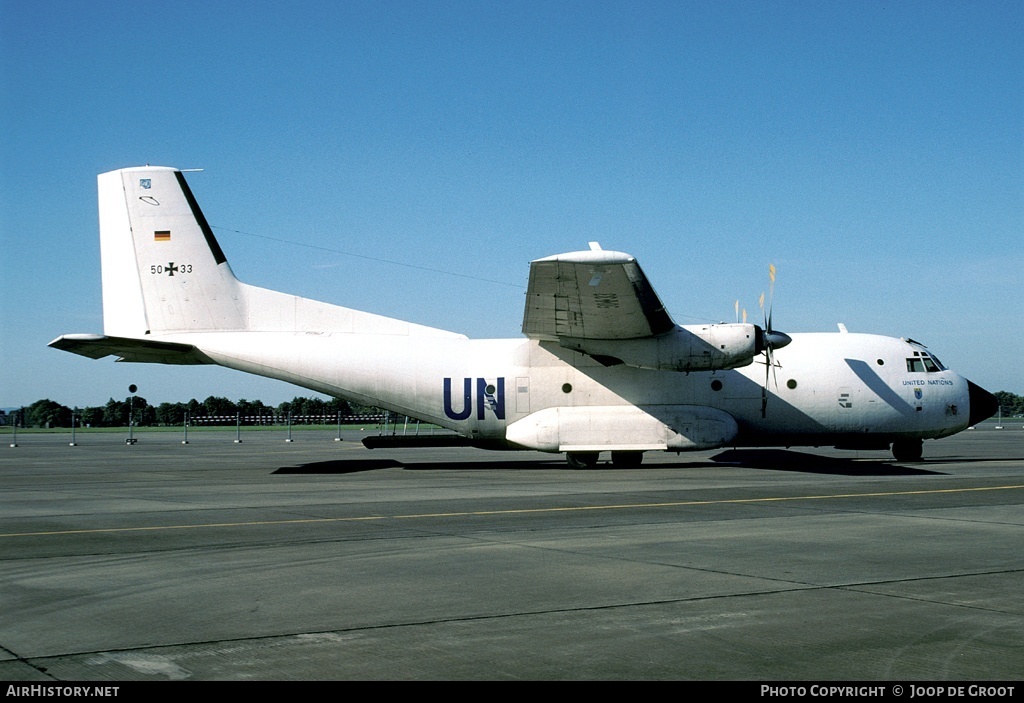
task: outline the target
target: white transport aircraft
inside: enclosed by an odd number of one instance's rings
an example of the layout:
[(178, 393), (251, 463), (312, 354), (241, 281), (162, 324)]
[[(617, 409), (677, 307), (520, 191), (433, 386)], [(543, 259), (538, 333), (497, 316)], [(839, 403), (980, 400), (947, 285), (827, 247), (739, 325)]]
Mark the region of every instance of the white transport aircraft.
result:
[(248, 285), (236, 279), (180, 169), (148, 166), (114, 171), (98, 176), (104, 334), (66, 334), (49, 346), (96, 359), (115, 354), (119, 361), (173, 364), (214, 364), (287, 381), (322, 393), (383, 408), (452, 429), (473, 446), (565, 453), (573, 467), (592, 467), (604, 451), (616, 466), (639, 466), (645, 451), (688, 451), (743, 446), (831, 446), (854, 449), (890, 449), (898, 461), (920, 460), (923, 440), (947, 437), (996, 413), (996, 397), (942, 365), (930, 351), (914, 340), (845, 332), (788, 335), (771, 329), (770, 312), (763, 327), (745, 323), (678, 326), (672, 319), (633, 256), (591, 245), (589, 250), (541, 258), (531, 263), (522, 338), (473, 340), (462, 335)]

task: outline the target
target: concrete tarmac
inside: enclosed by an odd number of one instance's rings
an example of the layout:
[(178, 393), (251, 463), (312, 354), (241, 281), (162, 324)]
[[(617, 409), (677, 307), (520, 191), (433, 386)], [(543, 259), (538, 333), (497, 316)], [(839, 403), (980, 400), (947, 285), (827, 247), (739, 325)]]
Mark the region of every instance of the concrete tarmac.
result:
[(1024, 664), (1024, 427), (1005, 421), (925, 444), (925, 462), (900, 465), (884, 452), (844, 452), (828, 449), (723, 450), (679, 455), (650, 452), (638, 469), (569, 470), (560, 456), (450, 448), (366, 450), (355, 433), (310, 432), (241, 431), (190, 433), (188, 446), (174, 433), (138, 432), (135, 446), (117, 435), (79, 432), (72, 448), (69, 435), (19, 434), (17, 448), (0, 445), (0, 681), (264, 680), (751, 680), (1020, 681)]

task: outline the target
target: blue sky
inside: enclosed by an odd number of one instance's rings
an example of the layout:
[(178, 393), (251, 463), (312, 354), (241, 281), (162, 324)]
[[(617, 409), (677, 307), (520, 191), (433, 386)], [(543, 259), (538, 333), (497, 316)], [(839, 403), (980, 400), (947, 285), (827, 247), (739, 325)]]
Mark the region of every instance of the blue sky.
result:
[(1024, 9), (1020, 2), (385, 2), (89, 2), (0, 0), (0, 145), (0, 278), (2, 282), (0, 408), (48, 397), (66, 405), (98, 405), (135, 383), (151, 404), (217, 395), (276, 403), (307, 392), (290, 385), (215, 368), (147, 366), (94, 361), (45, 347), (61, 333), (102, 331), (95, 175), (144, 163), (206, 169), (188, 178), (237, 275), (246, 282), (483, 337), (519, 337), (529, 260), (599, 243), (636, 256), (678, 323), (732, 320), (736, 298), (756, 319), (769, 261), (779, 267), (773, 322), (782, 331), (834, 331), (841, 321), (852, 331), (912, 337), (927, 344), (944, 362), (988, 389), (1024, 393), (1018, 353), (1024, 345)]

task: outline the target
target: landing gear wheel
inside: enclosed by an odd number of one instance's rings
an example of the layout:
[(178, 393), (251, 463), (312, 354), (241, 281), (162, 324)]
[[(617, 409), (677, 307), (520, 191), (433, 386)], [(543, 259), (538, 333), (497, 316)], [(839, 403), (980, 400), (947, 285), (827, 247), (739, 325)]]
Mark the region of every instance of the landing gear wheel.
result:
[(914, 462), (922, 460), (923, 450), (923, 443), (921, 439), (899, 440), (893, 442), (891, 450), (894, 457), (897, 461), (906, 462)]
[(612, 463), (614, 467), (624, 469), (635, 468), (641, 465), (643, 460), (643, 452), (637, 451), (614, 451), (611, 455)]
[(572, 452), (566, 454), (567, 461), (570, 467), (574, 469), (591, 469), (595, 467), (598, 461), (599, 456), (599, 452)]

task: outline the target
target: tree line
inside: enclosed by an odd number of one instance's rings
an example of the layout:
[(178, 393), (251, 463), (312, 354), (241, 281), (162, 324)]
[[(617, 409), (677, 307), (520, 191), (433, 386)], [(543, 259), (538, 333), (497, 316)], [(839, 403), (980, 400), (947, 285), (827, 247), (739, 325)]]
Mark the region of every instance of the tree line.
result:
[(1024, 415), (1024, 396), (1018, 395), (1005, 391), (999, 391), (992, 394), (998, 399), (1003, 416), (1016, 417)]
[(192, 399), (187, 402), (163, 403), (152, 405), (140, 395), (118, 400), (112, 398), (103, 406), (70, 408), (49, 399), (43, 399), (14, 411), (0, 411), (0, 424), (9, 425), (16, 422), (19, 427), (72, 427), (72, 416), (76, 427), (127, 427), (130, 415), (135, 426), (160, 426), (181, 425), (187, 416), (191, 424), (209, 424), (234, 420), (237, 415), (247, 424), (278, 424), (290, 420), (296, 422), (310, 422), (312, 418), (331, 420), (339, 415), (346, 417), (365, 415), (379, 415), (382, 411), (378, 408), (353, 403), (335, 398), (324, 400), (316, 398), (296, 397), (275, 407), (266, 405), (262, 401), (241, 399), (235, 402), (226, 398), (211, 396), (202, 402)]

